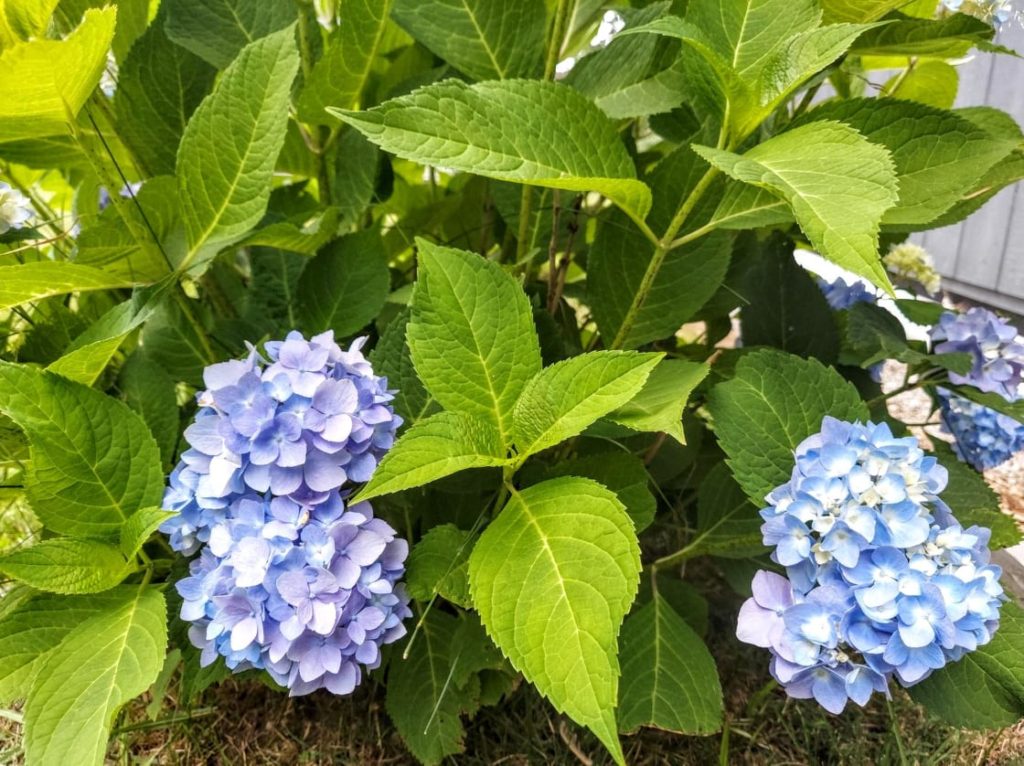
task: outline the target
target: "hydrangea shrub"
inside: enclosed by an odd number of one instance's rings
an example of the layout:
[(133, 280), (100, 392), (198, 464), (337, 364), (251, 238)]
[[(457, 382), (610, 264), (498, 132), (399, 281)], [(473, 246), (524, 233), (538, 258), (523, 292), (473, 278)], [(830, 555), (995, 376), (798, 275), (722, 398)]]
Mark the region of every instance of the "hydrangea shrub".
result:
[[(1024, 716), (1024, 621), (989, 554), (1021, 537), (980, 474), (1024, 449), (1024, 343), (1011, 319), (942, 301), (940, 279), (912, 234), (962, 221), (1020, 178), (1021, 128), (994, 109), (953, 109), (956, 66), (976, 50), (1006, 56), (996, 29), (1016, 22), (1009, 3), (792, 0), (593, 3), (571, 0), (161, 0), (144, 13), (127, 0), (79, 4), (9, 1), (0, 13), (5, 92), (0, 107), (0, 493), (21, 526), (0, 529), (0, 702), (22, 704), (26, 763), (104, 763), (112, 724), (135, 697), (173, 682), (185, 706), (230, 674), (292, 695), (377, 697), (415, 760), (432, 765), (463, 752), (466, 719), (527, 683), (621, 765), (625, 738), (644, 726), (696, 737), (721, 732), (731, 670), (715, 663), (722, 642), (742, 642), (775, 690), (838, 714), (904, 688), (931, 713), (963, 727), (1009, 726)], [(933, 452), (885, 406), (892, 394), (916, 388), (931, 397)], [(894, 392), (878, 383), (883, 364), (901, 364), (904, 383)], [(809, 249), (840, 274), (805, 269)], [(714, 607), (711, 634), (693, 617)], [(930, 328), (925, 341), (907, 337), (911, 324)]]

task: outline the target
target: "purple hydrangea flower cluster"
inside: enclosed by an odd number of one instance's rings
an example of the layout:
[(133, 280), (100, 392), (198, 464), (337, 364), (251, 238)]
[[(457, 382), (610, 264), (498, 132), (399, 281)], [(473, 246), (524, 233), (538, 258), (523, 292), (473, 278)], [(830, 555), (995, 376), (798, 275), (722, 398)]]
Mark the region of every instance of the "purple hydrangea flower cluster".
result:
[(774, 547), (773, 559), (786, 568), (787, 576), (761, 571), (754, 577), (753, 596), (741, 608), (736, 634), (741, 640), (771, 650), (771, 672), (793, 698), (813, 698), (830, 712), (841, 712), (849, 699), (863, 706), (875, 691), (888, 694), (888, 683), (894, 676), (906, 687), (989, 641), (997, 627), (1003, 595), (999, 567), (989, 564), (989, 529), (974, 527), (964, 530), (938, 496), (947, 483), (947, 474), (934, 457), (925, 455), (913, 437), (896, 439), (886, 425), (848, 423), (825, 417), (821, 431), (798, 445), (792, 479), (768, 495), (768, 507), (762, 510), (764, 543)]
[(161, 526), (175, 549), (187, 555), (200, 552), (190, 565), (190, 576), (176, 584), (182, 599), (181, 618), (192, 623), (189, 634), (205, 666), (221, 655), (232, 670), (265, 669), (294, 696), (323, 688), (339, 695), (351, 692), (361, 679), (361, 669), (379, 666), (381, 645), (395, 641), (406, 632), (401, 621), (412, 614), (401, 582), (408, 546), (365, 502), (346, 507), (346, 483), (368, 481), (402, 421), (389, 405), (394, 396), (361, 353), (362, 338), (343, 351), (328, 332), (307, 340), (293, 331), (284, 341), (266, 343), (266, 360), (253, 349), (247, 358), (213, 365), (203, 373), (207, 389), (198, 393), (199, 411), (184, 435), (190, 446), (171, 475), (163, 506), (176, 514)]
[(954, 448), (959, 458), (979, 471), (993, 468), (1009, 460), (1014, 454), (1024, 451), (1024, 425), (1011, 417), (942, 389), (938, 389), (943, 428), (955, 438)]
[(984, 308), (974, 307), (964, 314), (944, 312), (931, 332), (931, 338), (935, 342), (934, 351), (938, 353), (969, 353), (973, 359), (973, 367), (966, 375), (950, 372), (949, 377), (953, 383), (971, 385), (982, 391), (996, 393), (1011, 401), (1021, 398), (1024, 379), (1024, 342), (1019, 338), (1018, 330), (1004, 319)]
[(841, 277), (832, 282), (819, 278), (818, 284), (831, 308), (835, 311), (845, 310), (860, 302), (872, 303), (876, 300), (874, 294), (868, 290), (864, 283), (860, 281), (854, 281), (849, 284)]

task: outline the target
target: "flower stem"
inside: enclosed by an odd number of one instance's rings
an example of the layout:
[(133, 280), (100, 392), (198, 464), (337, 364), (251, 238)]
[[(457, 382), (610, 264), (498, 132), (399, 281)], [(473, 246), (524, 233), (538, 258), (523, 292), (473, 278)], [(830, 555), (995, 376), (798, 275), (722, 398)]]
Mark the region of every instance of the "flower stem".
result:
[(639, 286), (615, 337), (610, 345), (611, 349), (619, 349), (623, 347), (636, 321), (640, 310), (648, 299), (651, 289), (668, 253), (675, 246), (674, 239), (700, 200), (721, 172), (716, 168), (711, 166), (679, 207), (657, 245)]

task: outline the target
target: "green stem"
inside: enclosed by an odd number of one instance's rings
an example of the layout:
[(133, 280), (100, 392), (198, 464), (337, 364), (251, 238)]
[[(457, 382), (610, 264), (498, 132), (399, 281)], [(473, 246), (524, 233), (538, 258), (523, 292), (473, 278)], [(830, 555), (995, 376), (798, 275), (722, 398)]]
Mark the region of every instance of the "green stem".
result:
[(706, 235), (717, 228), (717, 223), (709, 223), (687, 234), (672, 241), (668, 249), (670, 251), (689, 243)]
[[(310, 148), (315, 157), (317, 170), (317, 181), (322, 205), (329, 206), (332, 201), (331, 180), (326, 156), (328, 149), (328, 143), (331, 139), (331, 133), (325, 125), (316, 128), (315, 138)], [(301, 8), (298, 19), (298, 32), (300, 48), (300, 58), (304, 81), (308, 82), (312, 74), (314, 64), (313, 59), (311, 41), (311, 32), (308, 14)]]
[(884, 89), (883, 96), (891, 96), (898, 91), (901, 86), (908, 76), (916, 69), (918, 62), (918, 57), (910, 57), (908, 64), (891, 85)]
[(945, 371), (935, 368), (923, 374), (919, 375), (913, 383), (907, 382), (890, 392), (881, 395), (872, 399), (867, 403), (869, 407), (873, 407), (897, 396), (923, 387), (934, 382), (936, 378)]
[(892, 700), (887, 698), (886, 703), (890, 721), (892, 733), (897, 746), (898, 753), (901, 766), (909, 763), (905, 751), (901, 735), (899, 729), (898, 720), (892, 705)]
[(637, 291), (610, 347), (612, 349), (622, 348), (636, 321), (639, 312), (648, 298), (653, 285), (667, 254), (673, 247), (676, 236), (697, 204), (720, 173), (716, 167), (710, 167), (680, 206), (657, 245)]
[(193, 329), (197, 338), (199, 341), (207, 364), (211, 364), (217, 361), (217, 357), (209, 340), (207, 331), (194, 311), (189, 299), (182, 291), (180, 287), (174, 291), (175, 299), (184, 316)]
[[(564, 41), (569, 18), (575, 5), (575, 0), (559, 0), (555, 13), (547, 48), (544, 73), (544, 79), (549, 80), (553, 78), (558, 59)], [(516, 263), (518, 267), (522, 267), (530, 256), (531, 215), (533, 202), (533, 189), (525, 184), (522, 189), (517, 236)]]
[(569, 20), (572, 16), (575, 5), (575, 0), (559, 0), (555, 13), (551, 34), (549, 39), (545, 63), (544, 79), (551, 79), (554, 75), (560, 53), (565, 40)]
[(532, 207), (532, 188), (525, 184), (522, 188), (517, 235), (516, 262), (517, 268), (527, 263), (530, 257), (530, 239)]
[(674, 553), (662, 557), (651, 563), (649, 567), (653, 575), (660, 569), (676, 566), (681, 564), (693, 556), (697, 541), (693, 541)]

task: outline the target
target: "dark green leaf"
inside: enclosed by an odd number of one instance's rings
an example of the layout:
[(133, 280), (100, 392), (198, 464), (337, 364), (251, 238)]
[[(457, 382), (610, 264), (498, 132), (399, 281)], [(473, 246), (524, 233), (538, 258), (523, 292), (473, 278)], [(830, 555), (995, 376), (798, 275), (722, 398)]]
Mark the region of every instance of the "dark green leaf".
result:
[(165, 0), (162, 4), (166, 18), (165, 26), (167, 36), (174, 42), (206, 60), (219, 69), (226, 68), (245, 46), (265, 36), (283, 29), (294, 23), (297, 18), (296, 5), (288, 0)]
[(789, 479), (793, 464), (793, 451), (800, 442), (820, 430), (823, 417), (830, 416), (847, 421), (868, 420), (870, 414), (854, 387), (835, 371), (812, 359), (804, 359), (774, 350), (761, 350), (744, 355), (739, 361), (734, 378), (713, 388), (708, 404), (719, 443), (729, 457), (729, 464), (736, 479), (753, 502), (761, 503), (769, 492)]
[(341, 238), (325, 248), (306, 266), (298, 283), (298, 293), (302, 298), (297, 305), (299, 318), (309, 333), (318, 333), (330, 329), (340, 338), (351, 335), (370, 322), (384, 305), (389, 290), (389, 275), (383, 246), (379, 233), (371, 229)]

